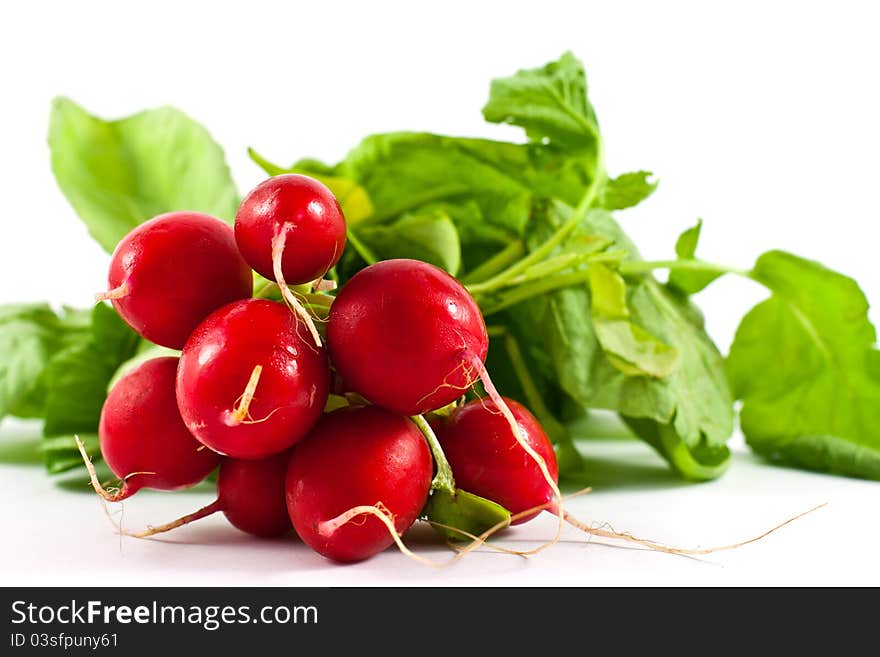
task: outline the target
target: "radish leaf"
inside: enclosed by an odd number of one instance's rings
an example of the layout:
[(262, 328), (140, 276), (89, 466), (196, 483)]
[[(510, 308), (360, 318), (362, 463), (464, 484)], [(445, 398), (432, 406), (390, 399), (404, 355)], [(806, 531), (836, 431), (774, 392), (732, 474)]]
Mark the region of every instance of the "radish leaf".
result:
[(652, 173), (647, 171), (638, 171), (623, 174), (607, 181), (600, 195), (600, 206), (609, 210), (619, 210), (635, 206), (652, 194), (657, 187), (657, 183), (650, 180)]
[(595, 148), (600, 137), (593, 109), (588, 100), (586, 78), (582, 64), (572, 53), (567, 52), (558, 60), (536, 69), (522, 70), (510, 77), (495, 79), (491, 83), (489, 100), (483, 109), (484, 118), (490, 122), (511, 124), (523, 127), (531, 140), (537, 142), (548, 140), (569, 148)]
[[(675, 269), (670, 273), (668, 282), (669, 286), (686, 295), (692, 295), (702, 290), (718, 278), (721, 274), (712, 272), (692, 271)], [(679, 237), (675, 246), (675, 251), (678, 258), (682, 260), (689, 260), (694, 258), (702, 227), (702, 220), (698, 220), (696, 225), (684, 231)]]
[(56, 98), (52, 106), (48, 140), (51, 152), (52, 168), (59, 186), (96, 241), (109, 253), (132, 228), (156, 215), (173, 210), (201, 211), (231, 222), (238, 207), (239, 198), (222, 150), (202, 126), (178, 110), (168, 107), (145, 111), (120, 120), (105, 121), (89, 114), (68, 98)]
[(741, 425), (748, 443), (754, 450), (772, 460), (816, 470), (880, 480), (880, 372), (877, 367), (876, 332), (867, 316), (868, 302), (856, 282), (815, 262), (774, 250), (759, 257), (751, 276), (772, 290), (770, 298), (757, 305), (742, 319), (727, 360), (727, 372), (736, 398), (742, 400)]

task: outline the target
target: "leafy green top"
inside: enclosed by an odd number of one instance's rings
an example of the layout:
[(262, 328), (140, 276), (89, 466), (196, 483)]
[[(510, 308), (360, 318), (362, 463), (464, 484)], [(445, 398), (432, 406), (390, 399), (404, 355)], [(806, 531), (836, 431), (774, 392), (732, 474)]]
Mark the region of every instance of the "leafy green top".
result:
[(880, 372), (877, 368), (876, 331), (867, 318), (868, 303), (855, 281), (815, 263), (781, 251), (773, 251), (760, 256), (751, 275), (772, 291), (770, 298), (754, 307), (742, 320), (726, 364), (735, 396), (743, 401), (741, 423), (750, 447), (771, 458), (795, 465), (842, 474), (880, 479)]
[[(782, 251), (764, 254), (750, 272), (708, 263), (695, 257), (702, 222), (684, 232), (675, 245), (676, 260), (646, 263), (610, 212), (638, 205), (657, 188), (650, 172), (639, 170), (611, 178), (605, 170), (604, 147), (582, 64), (569, 52), (556, 61), (493, 81), (483, 113), (487, 121), (520, 126), (528, 137), (522, 144), (406, 131), (368, 136), (335, 166), (306, 158), (284, 168), (251, 151), (251, 158), (270, 175), (291, 171), (317, 176), (335, 192), (348, 219), (350, 245), (333, 274), (342, 283), (366, 264), (383, 258), (416, 257), (439, 265), (465, 282), (491, 325), (490, 369), (501, 392), (521, 399), (538, 415), (568, 466), (580, 467), (567, 422), (593, 407), (614, 410), (681, 475), (697, 480), (718, 477), (730, 463), (726, 443), (734, 424), (733, 396), (743, 401), (742, 428), (751, 447), (769, 458), (817, 469), (880, 479), (880, 359), (864, 296), (853, 280)], [(175, 109), (161, 108), (114, 121), (100, 120), (66, 98), (53, 104), (49, 136), (53, 168), (60, 187), (97, 241), (108, 251), (134, 226), (156, 214), (177, 209), (201, 210), (231, 221), (239, 198), (221, 150), (202, 126)], [(142, 357), (153, 348), (135, 336), (109, 306), (57, 313), (44, 304), (0, 306), (0, 413), (44, 418), (48, 467), (57, 472), (79, 462), (69, 433), (82, 432), (94, 451), (98, 417), (107, 386), (129, 359)], [(769, 288), (772, 296), (745, 315), (726, 363), (704, 329), (701, 314), (689, 297), (729, 272), (747, 276)], [(505, 513), (460, 493), (447, 499), (441, 514), (467, 517), (479, 527)], [(666, 285), (652, 276), (660, 268), (671, 270)]]
[(57, 98), (53, 103), (48, 137), (53, 171), (60, 187), (95, 239), (108, 253), (133, 228), (153, 216), (172, 210), (188, 210), (201, 211), (231, 222), (237, 209), (239, 198), (221, 149), (202, 126), (178, 110), (168, 107), (143, 112), (115, 121), (105, 121), (89, 114), (81, 107), (67, 98)]

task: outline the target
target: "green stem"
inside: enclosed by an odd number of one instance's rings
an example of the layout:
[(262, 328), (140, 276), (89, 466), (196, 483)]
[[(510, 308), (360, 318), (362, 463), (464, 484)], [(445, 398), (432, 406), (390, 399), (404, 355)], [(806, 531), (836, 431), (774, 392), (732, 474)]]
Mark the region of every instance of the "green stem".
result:
[[(528, 299), (548, 292), (582, 283), (588, 280), (588, 270), (583, 268), (530, 281), (512, 289), (480, 301), (481, 309), (485, 317)], [(619, 263), (619, 271), (624, 275), (633, 275), (649, 273), (658, 269), (673, 269), (708, 272), (720, 274), (733, 274), (752, 279), (753, 277), (750, 271), (697, 260), (671, 260), (667, 261), (624, 261)], [(620, 261), (621, 255), (618, 251), (595, 255), (589, 262)]]
[(626, 261), (621, 263), (620, 268), (621, 274), (626, 275), (648, 273), (658, 269), (663, 269), (693, 271), (722, 274), (734, 274), (751, 278), (751, 271), (730, 267), (695, 259), (684, 259), (682, 260), (650, 261)]
[(522, 285), (504, 293), (495, 298), (491, 298), (479, 304), (485, 317), (528, 299), (552, 291), (585, 282), (588, 278), (587, 269), (581, 269), (567, 273), (533, 281)]
[(557, 443), (569, 439), (568, 432), (546, 406), (524, 359), (518, 342), (512, 334), (506, 333), (504, 337), (505, 350), (525, 396), (530, 409), (538, 419), (540, 423), (550, 436), (553, 443)]
[(503, 249), (485, 261), (479, 266), (460, 279), (460, 282), (465, 285), (478, 283), (486, 280), (501, 271), (524, 254), (526, 248), (521, 240), (515, 240)]
[(351, 244), (362, 259), (366, 261), (368, 265), (372, 265), (379, 261), (379, 260), (366, 245), (357, 238), (353, 231), (349, 228), (347, 232), (347, 241)]
[(543, 260), (582, 222), (588, 211), (598, 196), (600, 186), (604, 182), (603, 147), (601, 139), (597, 140), (597, 163), (595, 175), (571, 216), (553, 235), (528, 255), (495, 276), (484, 282), (467, 286), (472, 295), (494, 290), (505, 285), (508, 280), (516, 276), (535, 264)]
[(253, 297), (259, 299), (264, 297), (276, 284), (274, 281), (265, 280), (260, 282), (253, 292)]
[(433, 454), (437, 469), (437, 472), (430, 487), (434, 490), (441, 490), (453, 495), (455, 494), (455, 483), (450, 464), (446, 458), (439, 441), (428, 423), (422, 415), (410, 416), (418, 427), (426, 439)]
[(599, 248), (577, 253), (567, 253), (552, 257), (537, 264), (521, 274), (507, 281), (503, 287), (512, 287), (524, 284), (537, 279), (545, 279), (559, 274), (567, 270), (577, 269), (584, 265), (594, 262), (609, 262), (618, 263), (626, 257), (627, 252), (620, 250), (596, 253)]

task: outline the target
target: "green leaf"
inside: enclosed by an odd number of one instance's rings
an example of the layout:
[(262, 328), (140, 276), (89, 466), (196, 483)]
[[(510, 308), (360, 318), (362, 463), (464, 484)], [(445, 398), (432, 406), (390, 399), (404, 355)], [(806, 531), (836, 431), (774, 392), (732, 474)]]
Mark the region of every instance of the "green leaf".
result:
[[(692, 295), (702, 290), (722, 274), (715, 272), (693, 271), (678, 269), (673, 269), (669, 276), (668, 284), (673, 288), (686, 295)], [(696, 225), (684, 231), (679, 237), (675, 246), (676, 256), (681, 260), (694, 260), (702, 226), (702, 219), (699, 219)]]
[(873, 349), (869, 352), (868, 359), (868, 369), (872, 377), (880, 381), (880, 350)]
[[(538, 363), (547, 358), (553, 378), (567, 395), (585, 408), (601, 408), (617, 412), (629, 419), (640, 438), (652, 445), (683, 476), (697, 480), (719, 475), (727, 465), (729, 455), (724, 446), (733, 429), (733, 407), (720, 354), (702, 327), (698, 314), (689, 302), (674, 295), (648, 274), (626, 278), (626, 307), (632, 322), (678, 353), (678, 364), (666, 377), (633, 376), (623, 372), (611, 362), (600, 342), (596, 327), (590, 319), (593, 313), (591, 292), (587, 284), (565, 288), (512, 307), (506, 313), (509, 322), (514, 323), (524, 351)], [(638, 259), (638, 252), (609, 213), (598, 209), (588, 213), (580, 232), (605, 237), (627, 251), (630, 259)], [(608, 312), (621, 303), (617, 295), (603, 293), (599, 312)], [(547, 213), (543, 218), (549, 229), (570, 217), (570, 207), (567, 214)], [(542, 231), (536, 231), (532, 237), (540, 242)]]
[(25, 417), (39, 418), (44, 414), (46, 391), (44, 372), (51, 358), (60, 350), (87, 334), (87, 325), (83, 324), (81, 314), (67, 309), (59, 316), (45, 303), (35, 304), (19, 304), (0, 306), (0, 419), (9, 414)]
[[(552, 146), (537, 144), (518, 145), (479, 139), (443, 137), (424, 133), (392, 133), (368, 137), (349, 153), (345, 160), (331, 170), (333, 176), (355, 181), (364, 188), (373, 205), (373, 215), (357, 225), (357, 237), (367, 226), (392, 223), (407, 214), (418, 214), (436, 209), (442, 209), (455, 224), (461, 245), (462, 270), (467, 271), (477, 267), (511, 241), (528, 233), (536, 199), (559, 198), (575, 204), (593, 177), (597, 175), (595, 158), (582, 154), (572, 155)], [(343, 282), (365, 264), (349, 249), (337, 269)]]
[[(41, 449), (47, 470), (51, 474), (57, 474), (83, 466), (82, 457), (75, 442), (74, 434), (69, 434), (44, 438), (41, 444)], [(87, 452), (94, 462), (101, 460), (101, 454), (98, 434), (81, 432), (76, 434), (84, 444)]]
[(178, 110), (167, 107), (142, 112), (120, 120), (106, 121), (91, 115), (69, 98), (55, 98), (52, 107), (48, 138), (53, 172), (62, 191), (88, 228), (91, 234), (108, 253), (134, 227), (158, 214), (174, 210), (189, 210), (205, 212), (231, 222), (238, 207), (239, 198), (222, 150), (202, 126)]
[(412, 258), (428, 262), (444, 269), (453, 275), (457, 274), (461, 265), (461, 248), (457, 229), (448, 214), (440, 209), (430, 209), (418, 213), (405, 215), (393, 224), (366, 226), (357, 232), (359, 237), (372, 253), (381, 259), (404, 258)]
[[(481, 215), (493, 224), (512, 233), (520, 233), (528, 220), (529, 194), (527, 187), (499, 169), (491, 160), (477, 155), (479, 140), (459, 140), (418, 133), (394, 133), (369, 137), (350, 153), (337, 169), (337, 175), (358, 181), (366, 190), (374, 205), (373, 221), (380, 222), (395, 219), (405, 213), (415, 211), (427, 205), (443, 202), (456, 202), (464, 198), (472, 199), (478, 204)], [(490, 142), (486, 142), (486, 151), (496, 148)], [(516, 146), (504, 144), (501, 148)]]
[(572, 204), (577, 202), (585, 187), (596, 173), (594, 161), (587, 157), (575, 157), (555, 147), (538, 144), (521, 145), (480, 139), (446, 137), (424, 133), (399, 132), (366, 137), (333, 171), (332, 175), (356, 181), (365, 189), (375, 209), (369, 222), (383, 222), (430, 205), (446, 203), (458, 206), (464, 203), (475, 204), (484, 222), (511, 234), (522, 235), (528, 223), (533, 197), (558, 197)]
[(489, 99), (483, 110), (484, 117), (488, 122), (513, 124), (524, 128), (529, 138), (537, 143), (546, 140), (574, 149), (596, 148), (598, 138), (598, 127), (593, 109), (588, 101), (586, 78), (582, 64), (572, 53), (567, 52), (558, 60), (536, 69), (522, 70), (510, 77), (492, 80)]
[[(50, 360), (44, 376), (47, 388), (44, 436), (48, 438), (77, 433), (96, 433), (109, 382), (120, 365), (136, 353), (140, 339), (108, 304), (97, 304), (92, 313), (89, 339), (61, 350)], [(55, 458), (59, 451), (46, 450), (47, 468), (54, 472), (64, 468), (61, 460)]]
[[(628, 300), (634, 320), (680, 353), (679, 366), (668, 376), (661, 380), (622, 376), (597, 370), (594, 382), (597, 391), (593, 401), (597, 406), (616, 410), (625, 416), (651, 419), (661, 424), (668, 424), (686, 447), (694, 451), (702, 447), (721, 448), (733, 431), (732, 401), (725, 377), (722, 357), (704, 330), (693, 323), (683, 301), (673, 296), (652, 277), (646, 276), (634, 282), (628, 293)], [(668, 450), (664, 454), (675, 465)], [(687, 476), (694, 474), (682, 471)]]
[(257, 153), (254, 149), (248, 148), (250, 158), (261, 167), (268, 175), (273, 176), (288, 173), (297, 173), (315, 178), (328, 187), (334, 195), (342, 208), (347, 223), (351, 226), (356, 225), (362, 221), (370, 218), (373, 214), (373, 208), (372, 203), (365, 189), (353, 180), (327, 174), (327, 166), (315, 166), (314, 161), (304, 161), (287, 168), (281, 167), (270, 162)]
[(868, 301), (854, 280), (814, 262), (778, 250), (760, 256), (751, 275), (771, 290), (773, 295), (753, 308), (741, 322), (727, 360), (727, 372), (736, 398), (742, 400), (741, 426), (750, 447), (769, 459), (799, 467), (880, 480), (880, 372), (877, 365), (876, 332), (867, 315)]
[(656, 338), (639, 326), (631, 321), (626, 301), (626, 286), (622, 276), (608, 267), (599, 263), (591, 265), (588, 270), (591, 299), (591, 313), (596, 337), (612, 364), (626, 376), (642, 376), (665, 377), (672, 373), (678, 364), (679, 354), (676, 349)]
[(648, 171), (636, 171), (622, 174), (615, 178), (607, 180), (601, 193), (599, 206), (609, 210), (618, 210), (632, 207), (644, 200), (654, 192), (658, 183), (651, 180), (653, 174)]
[(679, 435), (671, 423), (661, 423), (651, 419), (622, 416), (624, 420), (636, 435), (652, 446), (684, 477), (696, 481), (706, 481), (720, 477), (730, 466), (730, 452), (726, 445), (710, 443), (704, 439), (692, 446), (688, 446)]
[[(456, 488), (455, 495), (439, 490), (433, 491), (423, 512), (429, 521), (462, 530), (474, 536), (478, 536), (500, 523), (509, 523), (511, 515), (505, 508), (492, 501)], [(432, 524), (433, 528), (442, 535), (451, 540), (468, 541), (472, 540), (466, 534)]]

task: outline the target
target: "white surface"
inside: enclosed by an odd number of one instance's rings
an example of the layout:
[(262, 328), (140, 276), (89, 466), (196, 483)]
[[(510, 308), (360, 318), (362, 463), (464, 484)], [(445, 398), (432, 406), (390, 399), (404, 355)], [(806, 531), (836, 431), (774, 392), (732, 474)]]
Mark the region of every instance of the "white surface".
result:
[[(738, 2), (720, 10), (716, 3), (447, 2), (437, 9), (417, 9), (412, 3), (252, 2), (229, 5), (158, 0), (149, 3), (67, 2), (2, 3), (0, 149), (4, 226), (0, 247), (0, 303), (42, 299), (85, 306), (103, 285), (108, 258), (88, 237), (52, 180), (45, 141), (49, 102), (55, 94), (68, 94), (94, 112), (111, 118), (165, 103), (177, 105), (205, 124), (224, 147), (242, 191), (262, 179), (244, 151), (250, 145), (283, 164), (306, 154), (333, 161), (369, 132), (402, 129), (519, 138), (517, 130), (484, 125), (480, 113), (491, 77), (543, 64), (569, 48), (584, 60), (606, 141), (610, 172), (652, 168), (662, 181), (653, 199), (620, 216), (647, 258), (667, 258), (679, 231), (701, 216), (706, 220), (701, 254), (707, 259), (745, 268), (765, 249), (779, 247), (820, 260), (855, 277), (872, 300), (880, 298), (877, 258), (880, 206), (877, 197), (880, 114), (878, 8), (871, 3)], [(175, 535), (174, 543), (115, 541), (93, 497), (57, 490), (38, 467), (0, 466), (0, 494), (5, 528), (0, 547), (0, 579), (3, 583), (186, 584), (619, 584), (878, 583), (875, 519), (880, 485), (760, 466), (747, 454), (739, 455), (724, 479), (692, 487), (673, 481), (645, 446), (626, 444), (618, 467), (645, 482), (623, 486), (596, 480), (597, 492), (571, 503), (578, 514), (674, 544), (711, 543), (743, 539), (821, 500), (831, 505), (755, 546), (712, 557), (709, 563), (600, 546), (577, 537), (527, 562), (501, 555), (478, 555), (442, 574), (426, 570), (391, 552), (356, 567), (333, 567), (300, 547), (251, 541), (214, 519)], [(740, 280), (723, 280), (699, 297), (711, 333), (725, 350), (739, 319), (762, 292)], [(199, 505), (205, 496), (143, 494), (126, 505), (126, 525), (166, 520)], [(553, 523), (548, 518), (515, 532), (516, 539), (550, 535)]]
[[(880, 485), (763, 465), (745, 452), (738, 452), (728, 474), (716, 482), (691, 486), (676, 479), (652, 450), (637, 441), (589, 443), (585, 452), (592, 457), (594, 492), (567, 503), (569, 510), (584, 521), (611, 523), (615, 529), (680, 547), (711, 547), (749, 539), (806, 509), (827, 501), (827, 506), (788, 525), (755, 544), (699, 558), (672, 556), (588, 536), (567, 528), (562, 542), (529, 559), (484, 551), (472, 553), (451, 567), (435, 569), (410, 561), (393, 548), (363, 563), (343, 566), (329, 562), (296, 540), (259, 540), (233, 529), (219, 514), (154, 540), (118, 539), (99, 502), (84, 486), (81, 493), (57, 489), (38, 467), (0, 465), (0, 497), (8, 502), (4, 511), (5, 536), (0, 543), (0, 580), (4, 585), (221, 586), (354, 586), (365, 585), (434, 586), (871, 585), (880, 585), (880, 571), (876, 564), (880, 527), (874, 520), (880, 501)], [(141, 492), (124, 504), (123, 526), (131, 530), (171, 520), (213, 500), (209, 491), (172, 494)], [(554, 536), (554, 517), (545, 515), (499, 536), (498, 544), (522, 551)], [(441, 561), (451, 554), (425, 525), (420, 525), (405, 538), (418, 553)]]

